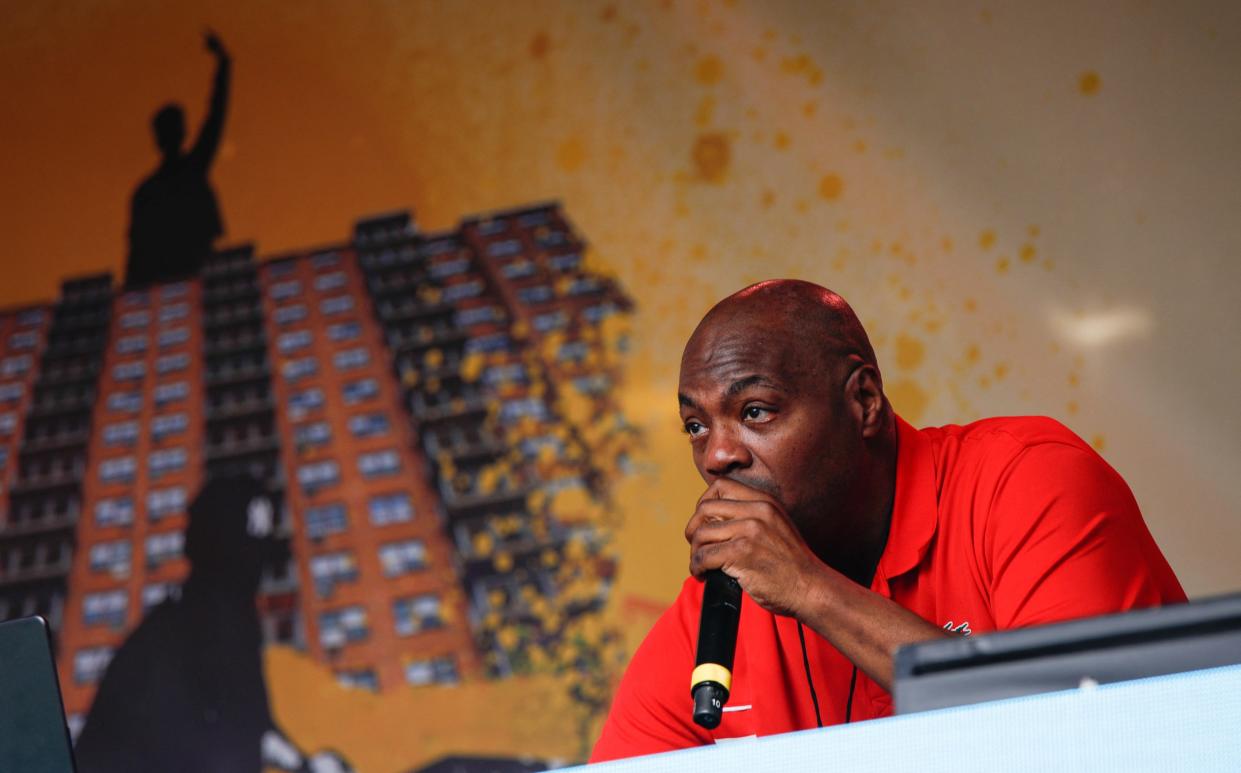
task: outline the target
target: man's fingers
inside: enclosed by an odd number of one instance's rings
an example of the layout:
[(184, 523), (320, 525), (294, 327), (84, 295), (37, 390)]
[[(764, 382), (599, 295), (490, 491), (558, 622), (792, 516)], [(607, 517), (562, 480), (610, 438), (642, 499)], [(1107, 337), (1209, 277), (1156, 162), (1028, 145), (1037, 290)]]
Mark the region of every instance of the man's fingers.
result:
[(704, 573), (713, 569), (726, 569), (744, 547), (739, 539), (703, 545), (691, 551), (690, 571), (693, 576), (699, 577)]
[(696, 507), (701, 505), (705, 501), (721, 498), (718, 487), (718, 484), (721, 479), (717, 479), (713, 481), (699, 498), (696, 503)]
[(755, 530), (753, 526), (755, 522), (751, 519), (742, 518), (733, 520), (713, 521), (702, 522), (690, 536), (691, 547), (697, 547), (702, 545), (722, 542), (730, 540), (742, 535), (751, 535)]
[(763, 504), (757, 505), (753, 502), (736, 500), (713, 499), (702, 501), (686, 526), (684, 533), (687, 541), (691, 541), (693, 533), (704, 524), (750, 517), (763, 517), (769, 505)]
[(774, 502), (775, 498), (764, 489), (741, 480), (723, 477), (715, 480), (712, 484), (721, 498), (729, 499), (768, 501)]

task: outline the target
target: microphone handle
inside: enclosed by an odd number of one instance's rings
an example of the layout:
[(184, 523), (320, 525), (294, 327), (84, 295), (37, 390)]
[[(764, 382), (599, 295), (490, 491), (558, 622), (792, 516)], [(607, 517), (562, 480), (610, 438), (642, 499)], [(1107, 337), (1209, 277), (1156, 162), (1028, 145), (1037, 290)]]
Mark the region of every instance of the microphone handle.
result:
[(694, 722), (708, 729), (713, 729), (721, 723), (723, 705), (727, 702), (730, 692), (741, 601), (741, 587), (737, 581), (719, 569), (706, 573), (695, 668), (691, 678), (691, 694), (694, 700)]

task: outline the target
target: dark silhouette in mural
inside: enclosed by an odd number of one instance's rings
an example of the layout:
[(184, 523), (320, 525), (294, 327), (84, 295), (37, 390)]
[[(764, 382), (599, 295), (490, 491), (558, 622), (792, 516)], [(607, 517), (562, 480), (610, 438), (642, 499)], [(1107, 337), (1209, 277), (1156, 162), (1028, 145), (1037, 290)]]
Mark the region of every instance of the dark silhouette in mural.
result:
[(547, 763), (534, 759), (520, 759), (497, 757), (482, 757), (450, 756), (418, 769), (415, 773), (538, 773), (549, 769)]
[(171, 103), (159, 109), (152, 121), (156, 144), (162, 155), (159, 167), (136, 188), (132, 199), (129, 244), (125, 284), (131, 289), (196, 273), (200, 269), (214, 242), (223, 232), (222, 220), (215, 195), (208, 182), (208, 173), (220, 143), (227, 108), (231, 65), (228, 54), (219, 38), (210, 30), (205, 36), (207, 49), (216, 57), (217, 65), (208, 114), (189, 152), (182, 151), (186, 135), (184, 111), (180, 105)]
[(157, 605), (122, 645), (106, 671), (75, 748), (81, 773), (117, 773), (135, 771), (227, 771), (259, 773), (262, 769), (340, 773), (351, 769), (334, 751), (305, 757), (277, 726), (271, 713), (261, 659), (262, 639), (255, 599), (265, 563), (272, 551), (275, 511), (266, 489), (252, 477), (234, 477), (209, 480), (190, 506), (184, 551), (192, 569), (179, 597)]

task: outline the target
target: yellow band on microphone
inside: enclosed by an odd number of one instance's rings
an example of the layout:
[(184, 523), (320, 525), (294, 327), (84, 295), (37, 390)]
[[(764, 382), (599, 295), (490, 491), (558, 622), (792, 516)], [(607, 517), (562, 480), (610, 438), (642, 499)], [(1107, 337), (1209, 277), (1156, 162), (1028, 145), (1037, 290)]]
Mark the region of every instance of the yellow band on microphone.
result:
[(700, 683), (709, 681), (718, 683), (726, 690), (731, 690), (731, 671), (719, 664), (705, 663), (695, 667), (691, 676), (691, 689)]

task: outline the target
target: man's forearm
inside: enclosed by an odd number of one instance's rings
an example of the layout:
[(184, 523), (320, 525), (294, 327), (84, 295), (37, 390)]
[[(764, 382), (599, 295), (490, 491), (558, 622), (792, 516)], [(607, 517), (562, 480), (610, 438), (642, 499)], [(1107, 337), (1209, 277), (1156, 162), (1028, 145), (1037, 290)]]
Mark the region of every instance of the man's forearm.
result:
[(892, 601), (857, 584), (824, 564), (811, 585), (811, 598), (801, 619), (808, 626), (826, 639), (872, 679), (886, 690), (891, 691), (895, 651), (901, 645), (949, 636), (946, 632)]

